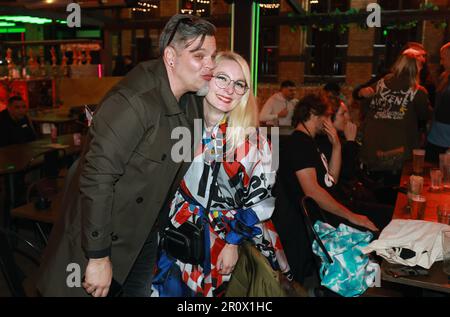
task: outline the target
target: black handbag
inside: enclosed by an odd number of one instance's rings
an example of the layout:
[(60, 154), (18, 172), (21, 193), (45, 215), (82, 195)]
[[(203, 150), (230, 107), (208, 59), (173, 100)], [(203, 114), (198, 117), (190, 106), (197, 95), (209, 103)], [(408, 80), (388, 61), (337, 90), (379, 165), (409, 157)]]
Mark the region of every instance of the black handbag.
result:
[[(189, 221), (186, 221), (176, 229), (171, 222), (169, 225), (162, 233), (161, 239), (162, 247), (168, 255), (185, 263), (196, 265), (203, 263), (204, 259), (204, 228), (202, 220), (201, 216), (195, 224)], [(220, 163), (216, 161), (213, 172), (213, 179), (211, 183), (210, 192), (207, 205), (204, 216), (207, 216), (209, 212), (212, 198), (214, 193), (213, 191), (217, 189), (214, 185), (216, 181), (218, 172), (220, 167)]]

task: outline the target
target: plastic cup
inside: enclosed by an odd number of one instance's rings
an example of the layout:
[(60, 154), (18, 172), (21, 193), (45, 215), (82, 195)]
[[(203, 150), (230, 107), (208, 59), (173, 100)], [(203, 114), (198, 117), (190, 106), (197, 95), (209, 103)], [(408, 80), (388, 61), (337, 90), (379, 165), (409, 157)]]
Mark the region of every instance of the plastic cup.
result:
[(414, 149), (413, 152), (413, 173), (416, 175), (421, 175), (423, 174), (424, 162), (425, 154), (425, 150), (421, 149)]
[(439, 204), (437, 207), (438, 222), (440, 223), (444, 223), (445, 224), (450, 225), (450, 203), (445, 203), (443, 204)]
[(411, 209), (410, 207), (411, 213), (411, 217), (412, 219), (423, 220), (425, 215), (426, 203), (426, 199), (424, 196), (420, 195), (412, 195), (411, 198)]
[(424, 180), (423, 177), (419, 176), (411, 175), (413, 176), (410, 176), (409, 188), (409, 192), (412, 194), (419, 195), (422, 193), (423, 189)]
[(443, 184), (443, 188), (449, 191), (450, 187), (450, 154), (446, 153), (447, 154), (440, 154), (439, 157), (439, 163), (440, 168), (443, 178), (442, 182)]
[(443, 272), (450, 276), (450, 231), (442, 231), (442, 241), (443, 261)]
[(442, 185), (442, 174), (441, 170), (437, 168), (434, 168), (430, 170), (430, 175), (431, 181), (430, 190), (435, 192), (440, 190)]

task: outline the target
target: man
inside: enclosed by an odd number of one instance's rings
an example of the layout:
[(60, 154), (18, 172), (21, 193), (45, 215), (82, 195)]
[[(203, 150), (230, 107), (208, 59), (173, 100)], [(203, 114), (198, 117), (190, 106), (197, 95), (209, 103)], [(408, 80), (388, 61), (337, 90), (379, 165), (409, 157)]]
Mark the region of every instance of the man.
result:
[(19, 96), (14, 96), (10, 98), (9, 97), (7, 109), (0, 112), (0, 147), (15, 144), (20, 144), (30, 142), (36, 140), (36, 134), (32, 124), (27, 114), (27, 108), (23, 99)]
[[(171, 131), (177, 127), (188, 127), (192, 132), (194, 119), (201, 116), (201, 106), (190, 92), (195, 92), (206, 86), (211, 77), (216, 52), (215, 27), (207, 21), (189, 15), (175, 15), (170, 19), (161, 33), (160, 42), (161, 59), (140, 63), (115, 87), (106, 96), (94, 116), (86, 144), (78, 164), (70, 170), (66, 186), (63, 207), (64, 214), (54, 228), (40, 270), (38, 289), (43, 296), (85, 296), (89, 294), (95, 297), (107, 296), (111, 283), (122, 285), (123, 296), (149, 296), (151, 292), (152, 271), (156, 256), (158, 227), (155, 222), (169, 197), (173, 187), (177, 188), (181, 163), (171, 160), (171, 149), (176, 140), (171, 139)], [(162, 213), (159, 221), (166, 221), (167, 215)], [(85, 276), (82, 285), (78, 275)]]
[(430, 131), (427, 138), (426, 155), (426, 160), (433, 162), (439, 162), (439, 154), (445, 153), (450, 147), (450, 41), (441, 47), (440, 52), (440, 62), (444, 70), (440, 77), (439, 82), (437, 86), (436, 101), (434, 108), (434, 113), (433, 120)]
[(294, 99), (296, 92), (296, 88), (295, 83), (289, 80), (287, 80), (282, 82), (280, 88), (280, 92), (276, 93), (269, 98), (264, 105), (261, 111), (260, 116), (260, 121), (268, 125), (275, 126), (291, 126), (291, 120), (294, 108), (298, 100)]

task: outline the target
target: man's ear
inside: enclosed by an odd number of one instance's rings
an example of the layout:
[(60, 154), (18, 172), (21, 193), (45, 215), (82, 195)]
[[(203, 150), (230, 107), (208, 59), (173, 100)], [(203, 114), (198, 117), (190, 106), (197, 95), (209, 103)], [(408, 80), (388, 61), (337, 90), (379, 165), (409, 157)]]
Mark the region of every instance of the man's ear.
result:
[(171, 46), (169, 46), (164, 49), (164, 59), (167, 65), (172, 66), (174, 65), (176, 57), (176, 53), (175, 49)]

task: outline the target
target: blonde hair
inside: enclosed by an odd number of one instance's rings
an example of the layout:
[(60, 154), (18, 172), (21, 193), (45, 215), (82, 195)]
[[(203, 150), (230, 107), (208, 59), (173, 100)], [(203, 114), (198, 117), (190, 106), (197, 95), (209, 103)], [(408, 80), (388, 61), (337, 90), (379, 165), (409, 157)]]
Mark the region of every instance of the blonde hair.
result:
[[(443, 92), (447, 86), (449, 81), (448, 76), (449, 78), (450, 72), (450, 71), (444, 70), (442, 74), (440, 75), (439, 82), (437, 86), (437, 91), (439, 92)], [(445, 43), (440, 49), (440, 52), (442, 55), (445, 51), (446, 55), (446, 59), (450, 59), (450, 42)]]
[(399, 56), (392, 68), (390, 78), (397, 77), (395, 78), (406, 76), (408, 79), (410, 87), (415, 89), (418, 85), (419, 81), (419, 72), (418, 63), (419, 61), (416, 54), (406, 51)]
[(258, 114), (258, 110), (255, 98), (252, 91), (251, 84), (251, 76), (248, 64), (243, 57), (236, 53), (229, 51), (218, 52), (215, 60), (217, 64), (225, 60), (235, 61), (240, 67), (244, 75), (244, 78), (248, 88), (244, 95), (240, 99), (235, 101), (237, 103), (233, 109), (228, 113), (226, 115), (228, 121), (227, 126), (226, 140), (227, 144), (227, 153), (231, 153), (255, 130), (251, 128), (255, 128), (259, 126)]
[(447, 42), (447, 43), (443, 45), (440, 49), (440, 51), (441, 53), (445, 51), (448, 53), (450, 52), (450, 42)]

